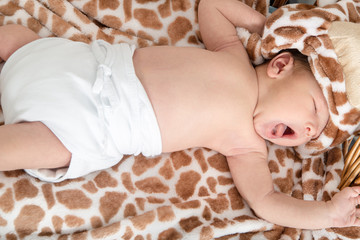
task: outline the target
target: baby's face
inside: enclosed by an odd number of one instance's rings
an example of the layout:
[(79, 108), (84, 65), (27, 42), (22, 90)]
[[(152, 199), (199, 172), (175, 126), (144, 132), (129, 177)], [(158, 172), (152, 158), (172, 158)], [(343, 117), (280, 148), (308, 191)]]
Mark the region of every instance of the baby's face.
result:
[(318, 137), (325, 127), (329, 118), (329, 112), (326, 100), (320, 87), (311, 72), (306, 72), (290, 79), (286, 79), (271, 90), (264, 107), (264, 110), (254, 117), (254, 125), (257, 132), (261, 137), (276, 144), (286, 146), (298, 146)]

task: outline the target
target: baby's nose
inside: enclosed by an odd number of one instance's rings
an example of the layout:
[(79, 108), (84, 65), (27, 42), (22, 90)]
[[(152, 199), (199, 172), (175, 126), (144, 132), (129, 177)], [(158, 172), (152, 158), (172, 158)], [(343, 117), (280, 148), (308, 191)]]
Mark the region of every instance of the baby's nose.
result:
[(315, 126), (313, 124), (309, 123), (307, 124), (306, 124), (305, 128), (305, 132), (306, 136), (313, 138), (316, 136), (317, 130)]

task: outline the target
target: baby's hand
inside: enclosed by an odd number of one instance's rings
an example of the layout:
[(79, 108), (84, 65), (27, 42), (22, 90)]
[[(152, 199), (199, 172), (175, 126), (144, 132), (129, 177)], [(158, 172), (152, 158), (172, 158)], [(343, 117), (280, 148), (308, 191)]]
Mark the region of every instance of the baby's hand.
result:
[(330, 213), (333, 220), (334, 226), (339, 227), (360, 226), (360, 208), (356, 208), (360, 203), (360, 187), (347, 187), (338, 193), (334, 195), (334, 196), (330, 202), (328, 202), (330, 205)]

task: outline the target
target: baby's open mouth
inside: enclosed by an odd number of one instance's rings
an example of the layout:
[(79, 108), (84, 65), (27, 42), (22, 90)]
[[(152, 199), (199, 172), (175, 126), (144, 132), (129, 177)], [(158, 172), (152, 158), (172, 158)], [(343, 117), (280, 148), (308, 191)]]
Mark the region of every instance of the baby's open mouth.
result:
[(282, 124), (278, 124), (273, 128), (272, 133), (273, 136), (278, 138), (282, 137), (291, 136), (295, 134), (295, 133), (291, 128), (286, 125), (281, 123)]

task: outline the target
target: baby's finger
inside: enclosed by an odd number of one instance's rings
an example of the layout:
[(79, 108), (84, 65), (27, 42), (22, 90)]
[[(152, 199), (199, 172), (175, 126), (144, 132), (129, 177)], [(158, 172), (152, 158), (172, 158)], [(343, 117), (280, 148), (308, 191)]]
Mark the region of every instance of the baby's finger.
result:
[(360, 218), (360, 209), (356, 209), (355, 212), (355, 216), (356, 218)]
[(357, 209), (355, 216), (357, 218), (355, 218), (353, 226), (360, 226), (360, 213)]
[(356, 208), (359, 204), (360, 206), (360, 195), (359, 195), (352, 197), (350, 200), (354, 205)]
[(359, 228), (360, 224), (360, 219), (359, 218), (355, 218), (357, 219), (353, 222), (355, 223), (351, 225), (353, 226), (358, 226)]
[(360, 186), (353, 186), (355, 187), (350, 187), (355, 193), (356, 194), (360, 195)]
[(344, 188), (341, 192), (347, 197), (351, 198), (358, 197), (360, 193), (360, 186), (355, 186), (357, 187), (348, 187)]
[(360, 205), (360, 196), (359, 194), (356, 198), (355, 196), (355, 200), (356, 206)]

